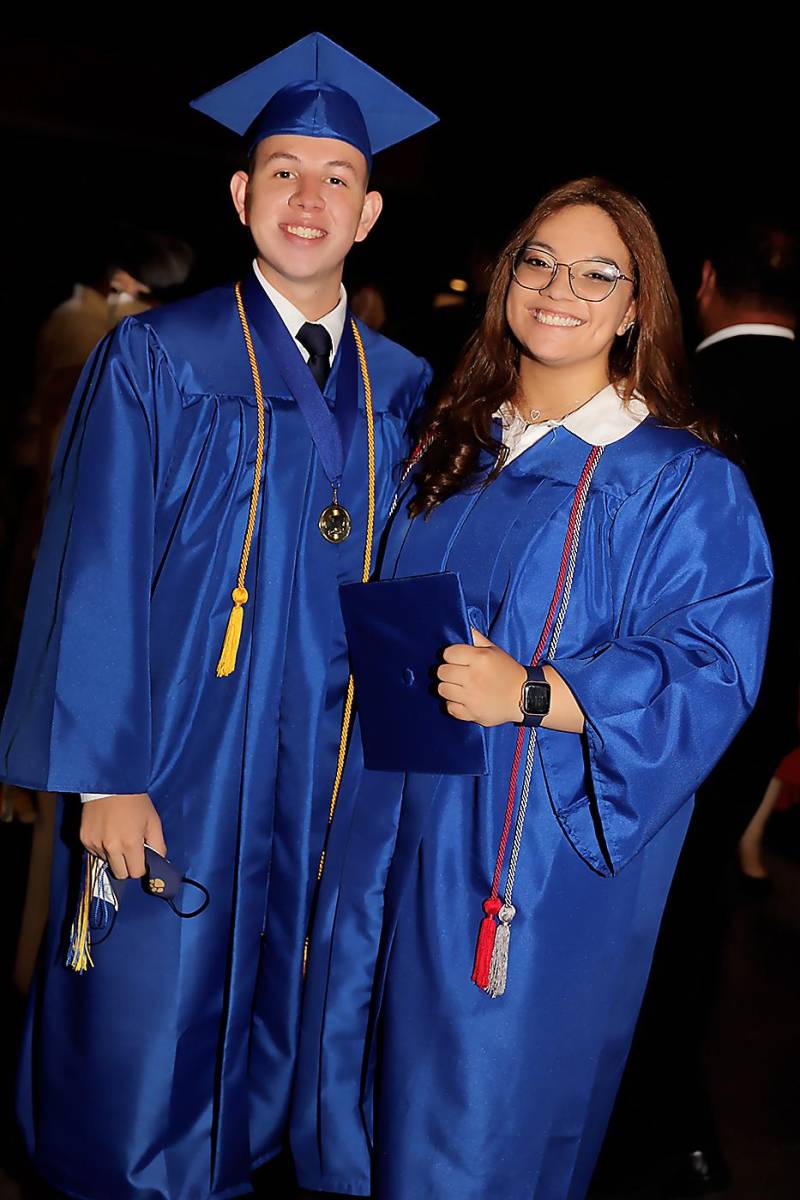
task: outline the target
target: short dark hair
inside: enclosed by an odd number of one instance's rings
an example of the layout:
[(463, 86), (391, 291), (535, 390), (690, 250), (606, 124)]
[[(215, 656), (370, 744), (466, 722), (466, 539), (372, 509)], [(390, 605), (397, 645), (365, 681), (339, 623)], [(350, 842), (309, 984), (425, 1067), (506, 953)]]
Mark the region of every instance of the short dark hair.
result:
[(719, 293), (729, 301), (755, 301), (788, 315), (796, 313), (800, 299), (800, 237), (786, 225), (770, 220), (746, 220), (740, 224), (727, 224), (711, 237), (707, 256), (715, 271)]
[(112, 253), (112, 267), (124, 270), (148, 288), (153, 299), (163, 302), (178, 296), (186, 283), (194, 264), (194, 252), (188, 244), (171, 235), (136, 229), (131, 227), (124, 227), (118, 231)]

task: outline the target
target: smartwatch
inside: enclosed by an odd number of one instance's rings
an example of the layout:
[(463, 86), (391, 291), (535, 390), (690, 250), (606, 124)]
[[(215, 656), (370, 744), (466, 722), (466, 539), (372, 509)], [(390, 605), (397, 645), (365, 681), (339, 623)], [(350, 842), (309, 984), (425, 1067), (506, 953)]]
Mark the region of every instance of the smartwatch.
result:
[(519, 705), (522, 716), (521, 725), (527, 727), (540, 727), (543, 718), (550, 712), (551, 696), (551, 688), (545, 677), (543, 668), (538, 666), (527, 666), (527, 678), (522, 686)]

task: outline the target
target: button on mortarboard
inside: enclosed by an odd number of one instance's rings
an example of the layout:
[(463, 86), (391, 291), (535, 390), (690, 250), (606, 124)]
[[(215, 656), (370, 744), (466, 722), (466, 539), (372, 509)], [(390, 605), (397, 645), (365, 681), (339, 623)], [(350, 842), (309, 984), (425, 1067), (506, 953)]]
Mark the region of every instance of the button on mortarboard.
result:
[(320, 390), (323, 390), (330, 371), (330, 356), (332, 348), (332, 340), (328, 331), (324, 326), (316, 323), (306, 322), (300, 329), (296, 335), (297, 339), (309, 353), (308, 366)]
[(313, 33), (193, 101), (191, 106), (241, 135), (248, 134), (249, 152), (264, 138), (280, 132), (343, 140), (363, 152), (370, 166), (373, 155), (438, 122), (437, 116), (375, 70), (321, 34)]

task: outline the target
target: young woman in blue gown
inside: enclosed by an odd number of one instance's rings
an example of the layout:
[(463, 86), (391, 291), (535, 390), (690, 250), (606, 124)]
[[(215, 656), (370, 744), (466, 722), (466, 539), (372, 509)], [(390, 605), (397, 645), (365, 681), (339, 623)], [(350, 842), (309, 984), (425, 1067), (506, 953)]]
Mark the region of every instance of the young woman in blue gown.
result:
[[(357, 792), (351, 822), (333, 828), (312, 938), (293, 1120), (293, 1147), (303, 1185), (386, 1200), (575, 1199), (586, 1194), (632, 1034), (665, 899), (692, 810), (693, 794), (747, 715), (757, 694), (768, 627), (771, 567), (762, 525), (742, 473), (713, 447), (713, 434), (699, 425), (683, 386), (679, 309), (655, 230), (640, 202), (600, 180), (581, 180), (550, 192), (514, 235), (496, 267), (485, 317), (449, 388), (432, 413), (388, 538), (382, 577), (459, 572), (475, 643), (449, 647), (438, 670), (439, 691), (452, 717), (484, 726), (489, 767), (487, 776), (362, 773), (357, 735), (343, 787)], [(539, 727), (521, 725), (521, 689), (535, 660), (551, 693)]]

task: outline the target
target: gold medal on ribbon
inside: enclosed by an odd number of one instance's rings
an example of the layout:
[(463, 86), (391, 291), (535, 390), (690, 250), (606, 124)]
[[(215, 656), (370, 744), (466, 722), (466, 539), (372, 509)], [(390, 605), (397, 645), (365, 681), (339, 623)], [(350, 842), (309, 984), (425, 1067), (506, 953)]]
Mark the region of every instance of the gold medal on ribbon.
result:
[(338, 498), (336, 492), (334, 492), (332, 503), (324, 509), (319, 518), (318, 526), (323, 538), (332, 543), (339, 543), (349, 538), (352, 528), (352, 521), (348, 510), (338, 503)]

